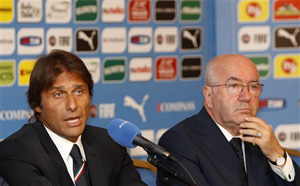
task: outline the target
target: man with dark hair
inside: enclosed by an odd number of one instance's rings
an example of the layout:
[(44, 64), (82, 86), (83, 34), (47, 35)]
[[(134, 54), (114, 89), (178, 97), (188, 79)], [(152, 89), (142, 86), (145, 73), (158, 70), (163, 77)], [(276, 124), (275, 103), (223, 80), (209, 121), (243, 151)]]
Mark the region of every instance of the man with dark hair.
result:
[[(204, 102), (204, 106), (199, 113), (182, 121), (164, 133), (159, 142), (159, 145), (165, 148), (171, 153), (177, 156), (179, 160), (185, 167), (189, 171), (197, 185), (204, 186), (212, 185), (221, 186), (251, 186), (300, 185), (300, 172), (299, 167), (282, 148), (276, 139), (271, 127), (265, 121), (260, 118), (256, 117), (259, 106), (259, 97), (261, 93), (263, 85), (259, 83), (259, 75), (255, 65), (252, 61), (241, 55), (227, 54), (216, 57), (207, 64), (205, 72), (205, 85), (203, 86)], [(162, 170), (158, 168), (158, 185), (185, 185), (184, 183), (172, 178)], [(177, 164), (161, 158), (161, 162), (166, 164), (176, 170), (185, 177), (190, 178), (186, 172)]]
[(89, 114), (89, 104), (93, 94), (93, 83), (91, 75), (82, 61), (76, 56), (68, 52), (60, 50), (54, 50), (48, 55), (40, 57), (37, 61), (31, 74), (28, 92), (27, 91), (28, 102), (30, 106), (34, 111), (33, 117), (29, 120), (34, 122), (26, 124), (18, 131), (10, 136), (0, 143), (0, 173), (9, 185), (53, 185), (57, 186), (82, 185), (108, 186), (113, 185), (126, 185), (141, 186), (145, 185), (141, 180), (125, 148), (118, 145), (108, 136), (106, 129), (90, 126), (86, 124)]

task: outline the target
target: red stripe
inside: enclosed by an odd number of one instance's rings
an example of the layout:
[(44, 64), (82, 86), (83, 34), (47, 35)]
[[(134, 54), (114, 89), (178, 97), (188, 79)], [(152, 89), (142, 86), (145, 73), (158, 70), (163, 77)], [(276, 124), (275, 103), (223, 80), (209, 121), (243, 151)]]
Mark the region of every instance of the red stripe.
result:
[(78, 174), (76, 180), (75, 178), (75, 183), (76, 183), (83, 172), (85, 167), (85, 163), (83, 163), (83, 167), (80, 173)]

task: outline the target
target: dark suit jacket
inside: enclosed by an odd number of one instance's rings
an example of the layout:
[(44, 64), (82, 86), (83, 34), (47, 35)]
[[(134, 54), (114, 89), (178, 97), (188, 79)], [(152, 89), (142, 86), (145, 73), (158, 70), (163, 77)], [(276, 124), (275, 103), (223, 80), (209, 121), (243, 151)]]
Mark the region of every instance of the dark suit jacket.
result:
[[(32, 124), (26, 124), (18, 131), (0, 143), (0, 174), (6, 181), (10, 185), (29, 185), (40, 186), (44, 185), (63, 186), (72, 186), (73, 184), (61, 155), (41, 122), (36, 122)], [(118, 145), (109, 137), (106, 130), (104, 129), (87, 125), (82, 135), (82, 141), (85, 151), (87, 162), (87, 166), (90, 177), (90, 181), (93, 186), (138, 185), (145, 185), (140, 179), (125, 148)]]
[[(247, 185), (247, 179), (248, 181), (248, 186), (264, 186), (285, 185), (289, 185), (289, 183), (282, 179), (275, 173), (271, 169), (267, 158), (263, 155), (258, 146), (254, 146), (249, 143), (245, 143), (245, 148), (247, 172), (247, 178), (244, 170), (231, 145), (209, 115), (204, 107), (198, 114), (186, 119), (170, 129), (162, 136), (159, 142), (159, 145), (165, 148), (171, 153), (175, 155), (191, 174), (198, 185), (203, 186), (207, 185), (224, 186), (238, 186)], [(160, 159), (161, 162), (171, 167), (185, 177), (189, 178), (188, 176), (178, 164), (170, 162), (169, 160)], [(291, 183), (291, 186), (295, 184), (300, 185), (300, 173), (298, 165), (293, 161), (296, 173), (295, 181)], [(158, 184), (163, 185), (168, 185), (167, 183), (163, 182), (165, 173), (160, 169), (158, 169)], [(180, 182), (172, 178), (171, 181), (172, 185), (185, 185)]]
[(0, 186), (8, 186), (8, 185), (2, 177), (0, 177)]

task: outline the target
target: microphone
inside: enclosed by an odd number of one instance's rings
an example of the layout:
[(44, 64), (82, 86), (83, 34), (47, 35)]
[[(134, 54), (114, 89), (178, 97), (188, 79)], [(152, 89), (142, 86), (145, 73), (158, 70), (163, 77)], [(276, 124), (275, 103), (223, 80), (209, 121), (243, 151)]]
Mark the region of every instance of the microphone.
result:
[(109, 123), (108, 129), (108, 133), (113, 140), (122, 146), (128, 147), (130, 148), (134, 148), (137, 146), (135, 145), (141, 146), (144, 150), (153, 155), (157, 155), (161, 156), (166, 159), (169, 159), (176, 162), (180, 161), (173, 155), (160, 146), (155, 144), (142, 136), (142, 134), (138, 127), (132, 123), (128, 121), (117, 118), (113, 120)]

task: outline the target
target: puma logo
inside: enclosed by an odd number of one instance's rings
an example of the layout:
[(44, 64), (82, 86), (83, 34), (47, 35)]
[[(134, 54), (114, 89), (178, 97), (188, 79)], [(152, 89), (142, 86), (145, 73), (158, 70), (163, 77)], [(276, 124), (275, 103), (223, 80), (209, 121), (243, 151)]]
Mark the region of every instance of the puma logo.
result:
[(198, 47), (197, 38), (198, 34), (200, 34), (200, 31), (197, 29), (193, 35), (187, 30), (184, 30), (183, 33), (183, 37), (191, 41), (195, 49), (196, 48)]
[(130, 107), (138, 111), (138, 112), (141, 117), (143, 122), (146, 122), (146, 118), (144, 110), (144, 107), (146, 102), (149, 97), (149, 96), (147, 93), (143, 98), (142, 102), (143, 103), (139, 104), (131, 97), (126, 95), (124, 98), (124, 106)]
[(78, 35), (78, 39), (85, 40), (83, 41), (87, 42), (91, 49), (92, 50), (96, 49), (95, 48), (93, 42), (93, 40), (95, 36), (97, 33), (95, 30), (91, 33), (90, 37), (86, 35), (86, 33), (82, 31), (79, 31)]
[(296, 28), (298, 29), (295, 29), (294, 33), (290, 34), (290, 33), (283, 29), (279, 29), (278, 32), (278, 37), (282, 37), (286, 39), (289, 39), (295, 48), (296, 46), (297, 48), (298, 44), (296, 40), (296, 38), (299, 32), (300, 32), (300, 28)]

